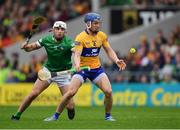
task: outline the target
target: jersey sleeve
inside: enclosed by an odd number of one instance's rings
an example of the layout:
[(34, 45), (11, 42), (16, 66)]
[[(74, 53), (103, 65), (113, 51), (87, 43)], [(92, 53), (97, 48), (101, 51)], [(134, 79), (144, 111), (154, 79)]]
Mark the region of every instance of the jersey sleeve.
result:
[(82, 38), (78, 35), (75, 39), (75, 43), (73, 44), (75, 44), (73, 50), (75, 51), (79, 51), (80, 53), (83, 49), (83, 43)]
[(41, 46), (44, 46), (46, 39), (44, 38), (42, 38), (38, 40), (37, 43), (38, 44)]
[(110, 46), (107, 35), (106, 35), (104, 32), (102, 36), (103, 42), (103, 46), (106, 47)]

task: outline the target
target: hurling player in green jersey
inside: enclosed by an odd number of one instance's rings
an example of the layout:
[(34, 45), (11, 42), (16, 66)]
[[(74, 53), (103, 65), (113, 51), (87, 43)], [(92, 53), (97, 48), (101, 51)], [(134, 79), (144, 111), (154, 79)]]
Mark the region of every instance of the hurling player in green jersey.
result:
[[(52, 33), (52, 34), (40, 39), (37, 41), (29, 44), (25, 43), (22, 44), (21, 48), (28, 52), (31, 51), (44, 47), (46, 51), (48, 59), (47, 60), (42, 69), (52, 72), (61, 71), (69, 69), (72, 67), (71, 58), (72, 53), (71, 49), (72, 49), (74, 44), (72, 40), (67, 36), (66, 35), (65, 36), (67, 27), (65, 22), (60, 21), (56, 21), (53, 26)], [(36, 81), (32, 90), (26, 98), (24, 99), (19, 107), (18, 111), (10, 118), (13, 120), (19, 120), (21, 116), (21, 115), (36, 97), (41, 93), (53, 82), (57, 83), (59, 87), (60, 93), (63, 95), (67, 92), (69, 84), (70, 84), (71, 76), (70, 74), (65, 74), (60, 76), (54, 77), (46, 81), (42, 81), (38, 79)], [(68, 103), (66, 107), (68, 111), (68, 115), (69, 119), (73, 119), (75, 114), (74, 107), (73, 99), (71, 99)], [(54, 118), (55, 118), (59, 116), (57, 112), (54, 116)]]

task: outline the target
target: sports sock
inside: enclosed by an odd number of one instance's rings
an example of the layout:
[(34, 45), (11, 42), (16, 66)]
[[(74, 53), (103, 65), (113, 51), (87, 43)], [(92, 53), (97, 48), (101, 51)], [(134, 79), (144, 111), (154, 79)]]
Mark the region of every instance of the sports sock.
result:
[(14, 116), (16, 117), (20, 117), (22, 113), (23, 112), (16, 112)]
[(60, 114), (60, 113), (55, 112), (54, 115), (55, 118), (58, 119)]
[(112, 115), (110, 113), (106, 113), (105, 116), (106, 118)]

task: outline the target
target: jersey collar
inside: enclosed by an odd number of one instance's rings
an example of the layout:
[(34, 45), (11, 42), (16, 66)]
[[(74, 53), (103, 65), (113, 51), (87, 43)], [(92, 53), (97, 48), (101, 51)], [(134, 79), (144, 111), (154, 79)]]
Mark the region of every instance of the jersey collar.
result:
[(86, 28), (85, 31), (87, 35), (96, 36), (98, 34), (99, 30), (96, 34), (96, 35), (91, 35)]
[(61, 40), (57, 41), (54, 37), (55, 36), (52, 36), (52, 40), (56, 42), (62, 41), (65, 37), (65, 35)]

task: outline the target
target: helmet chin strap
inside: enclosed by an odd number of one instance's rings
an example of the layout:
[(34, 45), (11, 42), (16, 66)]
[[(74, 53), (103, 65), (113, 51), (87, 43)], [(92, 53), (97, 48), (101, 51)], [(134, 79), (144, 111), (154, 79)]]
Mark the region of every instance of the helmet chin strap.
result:
[[(91, 28), (91, 22), (90, 20), (87, 24), (86, 22), (86, 28), (89, 29)], [(88, 26), (88, 24), (89, 24), (89, 25)]]
[(86, 25), (87, 32), (88, 30), (89, 34), (91, 31), (91, 33), (93, 32), (89, 29), (92, 27), (92, 22), (90, 21), (84, 25)]
[(92, 34), (96, 34), (98, 32), (93, 32), (93, 31), (89, 29), (92, 27), (92, 22), (90, 20), (89, 22), (85, 24), (88, 31), (92, 33)]

